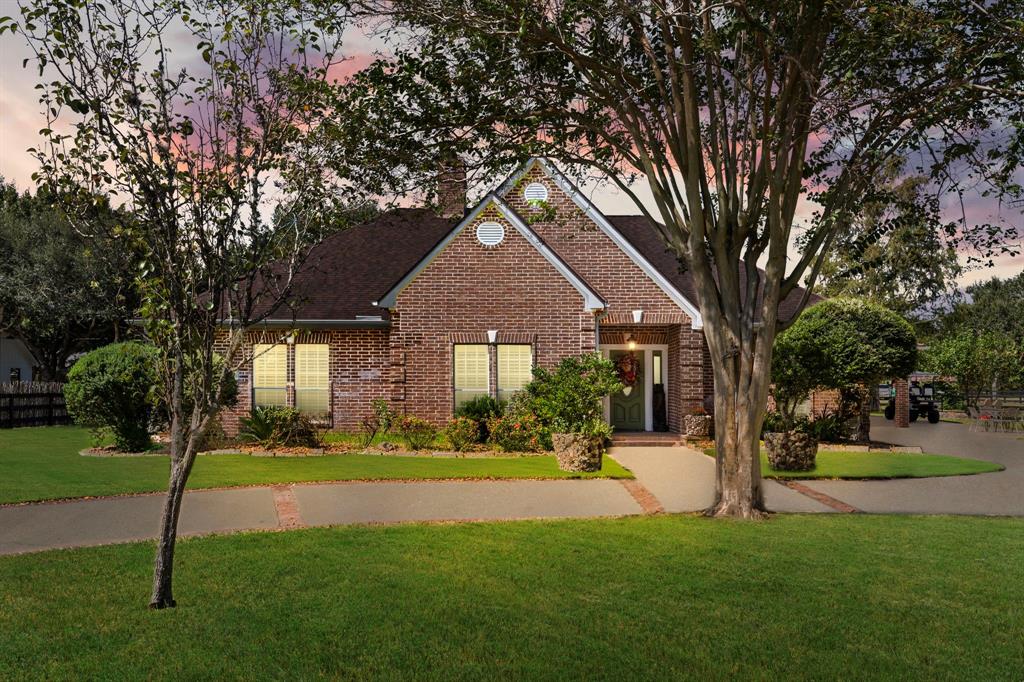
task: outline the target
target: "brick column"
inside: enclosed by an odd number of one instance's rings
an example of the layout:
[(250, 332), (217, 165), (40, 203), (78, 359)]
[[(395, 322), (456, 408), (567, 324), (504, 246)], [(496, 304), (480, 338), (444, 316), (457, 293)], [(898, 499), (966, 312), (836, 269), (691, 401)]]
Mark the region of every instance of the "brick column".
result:
[(909, 384), (908, 379), (897, 379), (895, 382), (895, 425), (899, 428), (909, 428), (909, 413), (910, 407)]

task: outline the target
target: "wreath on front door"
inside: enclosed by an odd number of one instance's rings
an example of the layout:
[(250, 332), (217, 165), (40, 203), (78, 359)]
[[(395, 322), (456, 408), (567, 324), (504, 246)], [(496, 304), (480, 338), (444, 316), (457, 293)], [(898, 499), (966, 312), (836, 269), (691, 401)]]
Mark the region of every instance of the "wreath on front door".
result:
[(616, 363), (616, 369), (620, 380), (623, 384), (627, 395), (636, 384), (640, 375), (640, 367), (639, 362), (636, 356), (632, 351), (620, 356)]

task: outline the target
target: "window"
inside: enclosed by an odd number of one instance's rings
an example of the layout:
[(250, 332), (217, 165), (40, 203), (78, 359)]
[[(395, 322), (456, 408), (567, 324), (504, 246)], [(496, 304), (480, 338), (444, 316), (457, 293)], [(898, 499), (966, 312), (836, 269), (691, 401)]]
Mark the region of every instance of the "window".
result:
[(329, 378), (329, 346), (325, 344), (296, 344), (295, 349), (295, 406), (299, 411), (309, 415), (320, 416), (327, 415), (330, 411)]
[(456, 409), (464, 403), (477, 397), (489, 394), (489, 349), (487, 345), (479, 344), (459, 344), (454, 346), (454, 383), (455, 405)]
[(506, 401), (523, 388), (532, 378), (532, 347), (528, 345), (498, 345), (497, 350), (497, 396), (499, 400)]
[(280, 344), (274, 345), (256, 344), (253, 349), (253, 406), (287, 406), (287, 346)]

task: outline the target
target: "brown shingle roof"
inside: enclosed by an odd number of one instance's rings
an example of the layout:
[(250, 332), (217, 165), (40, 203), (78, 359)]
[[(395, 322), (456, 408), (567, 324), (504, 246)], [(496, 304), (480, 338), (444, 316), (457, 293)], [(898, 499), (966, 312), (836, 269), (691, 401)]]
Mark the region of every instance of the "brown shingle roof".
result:
[[(387, 310), (372, 305), (397, 283), (456, 226), (457, 220), (440, 217), (431, 210), (422, 208), (400, 208), (391, 210), (366, 223), (343, 230), (327, 238), (312, 249), (294, 283), (293, 290), (299, 302), (294, 308), (294, 320), (327, 322), (356, 319), (361, 316), (388, 316)], [(696, 305), (697, 299), (692, 275), (682, 271), (674, 255), (669, 252), (646, 217), (634, 215), (606, 216), (614, 227), (684, 296)], [(780, 311), (783, 320), (792, 315), (800, 295), (799, 289), (784, 301)], [(293, 312), (284, 307), (271, 318), (291, 319)], [(812, 296), (812, 301), (821, 300), (816, 296)]]
[[(696, 305), (698, 304), (694, 280), (691, 274), (682, 270), (676, 257), (667, 248), (647, 217), (640, 215), (605, 216), (619, 232), (628, 241), (667, 279), (678, 289), (681, 294)], [(779, 310), (780, 319), (788, 320), (795, 312), (803, 292), (803, 288), (798, 288), (780, 303)], [(741, 287), (745, 285), (745, 270), (740, 268)], [(812, 294), (810, 304), (821, 300), (820, 296)]]
[[(296, 275), (293, 290), (299, 301), (293, 312), (296, 320), (354, 320), (358, 316), (387, 316), (387, 311), (372, 305), (376, 300), (400, 279), (454, 227), (457, 221), (441, 217), (427, 208), (400, 208), (388, 211), (369, 222), (346, 229), (328, 237), (311, 250), (300, 273)], [(284, 310), (272, 317), (288, 317), (292, 312)]]

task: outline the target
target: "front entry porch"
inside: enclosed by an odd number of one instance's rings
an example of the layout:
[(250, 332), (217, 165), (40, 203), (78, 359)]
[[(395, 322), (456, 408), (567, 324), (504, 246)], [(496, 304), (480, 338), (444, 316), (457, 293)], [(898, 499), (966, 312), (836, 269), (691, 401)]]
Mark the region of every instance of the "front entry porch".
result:
[(668, 346), (663, 344), (640, 344), (630, 341), (623, 344), (607, 344), (600, 347), (602, 355), (618, 365), (622, 370), (627, 383), (623, 390), (605, 400), (605, 418), (614, 428), (617, 433), (628, 432), (668, 432), (667, 410), (668, 402), (667, 370)]

